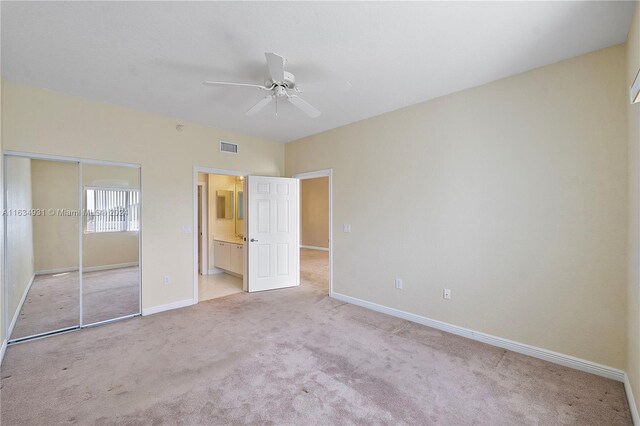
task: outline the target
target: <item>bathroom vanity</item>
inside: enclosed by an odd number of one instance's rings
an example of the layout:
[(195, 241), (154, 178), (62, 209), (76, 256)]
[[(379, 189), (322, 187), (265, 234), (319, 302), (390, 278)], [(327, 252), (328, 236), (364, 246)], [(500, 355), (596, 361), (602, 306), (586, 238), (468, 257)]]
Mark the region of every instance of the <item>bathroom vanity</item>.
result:
[(243, 249), (244, 245), (243, 239), (233, 236), (228, 237), (216, 237), (213, 242), (214, 256), (214, 266), (232, 274), (243, 275), (244, 271), (244, 253)]

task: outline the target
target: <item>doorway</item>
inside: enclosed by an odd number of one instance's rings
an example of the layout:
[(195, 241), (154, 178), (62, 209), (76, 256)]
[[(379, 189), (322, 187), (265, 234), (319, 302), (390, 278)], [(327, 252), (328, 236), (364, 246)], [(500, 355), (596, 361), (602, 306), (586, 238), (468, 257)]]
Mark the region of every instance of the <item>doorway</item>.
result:
[[(193, 226), (197, 229), (203, 206), (208, 205), (208, 234), (205, 242), (199, 240), (199, 234), (195, 231), (193, 242), (193, 304), (210, 299), (202, 285), (212, 280), (238, 278), (242, 278), (242, 289), (238, 284), (233, 292), (247, 292), (264, 291), (300, 285), (300, 250), (299, 246), (300, 216), (299, 179), (268, 176), (251, 176), (241, 172), (195, 166), (193, 177)], [(235, 231), (216, 232), (212, 220), (236, 220)], [(325, 256), (328, 272), (328, 289), (323, 292), (331, 294), (331, 237), (329, 237), (329, 251)], [(216, 178), (235, 179), (236, 187), (220, 188), (211, 181)], [(203, 250), (207, 250), (209, 266), (206, 274), (200, 274), (198, 267)], [(303, 175), (304, 178), (329, 176), (329, 211), (331, 206), (330, 181), (331, 170)], [(205, 192), (198, 203), (198, 183), (208, 182), (208, 201)]]
[(300, 276), (301, 284), (313, 287), (329, 295), (333, 293), (332, 279), (332, 169), (297, 174), (292, 177), (300, 179)]
[(194, 286), (194, 303), (226, 296), (244, 291), (244, 173), (240, 172), (196, 167), (194, 168), (195, 222), (197, 231), (194, 236), (194, 251), (196, 260)]

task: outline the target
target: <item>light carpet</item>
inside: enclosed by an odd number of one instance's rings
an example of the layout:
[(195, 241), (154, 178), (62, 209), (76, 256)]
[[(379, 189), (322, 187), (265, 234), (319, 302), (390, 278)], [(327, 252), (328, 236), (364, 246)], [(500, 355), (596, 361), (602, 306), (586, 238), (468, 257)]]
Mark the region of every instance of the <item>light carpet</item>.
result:
[[(36, 276), (19, 314), (11, 338), (15, 339), (23, 337), (79, 325), (79, 273), (74, 272), (40, 275)], [(85, 324), (89, 324), (133, 314), (139, 312), (138, 266), (83, 273), (83, 319)]]
[(300, 249), (300, 272), (301, 284), (312, 286), (324, 293), (328, 294), (329, 288), (328, 276), (329, 270), (329, 253), (325, 251), (306, 249)]
[(520, 425), (524, 424), (631, 425), (631, 419), (621, 383), (521, 355), (331, 299), (315, 286), (307, 283), (299, 287), (251, 294), (240, 293), (184, 308), (9, 347), (2, 368), (0, 396), (2, 424), (95, 424), (148, 425), (261, 424), (367, 424)]

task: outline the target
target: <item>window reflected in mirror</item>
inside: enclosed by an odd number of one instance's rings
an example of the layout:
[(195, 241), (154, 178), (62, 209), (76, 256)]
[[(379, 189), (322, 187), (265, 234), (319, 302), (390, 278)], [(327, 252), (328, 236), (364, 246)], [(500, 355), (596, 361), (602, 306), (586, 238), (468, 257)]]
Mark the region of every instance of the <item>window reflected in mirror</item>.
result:
[(237, 218), (239, 220), (243, 220), (244, 202), (243, 196), (243, 192), (239, 190), (238, 195), (238, 199)]

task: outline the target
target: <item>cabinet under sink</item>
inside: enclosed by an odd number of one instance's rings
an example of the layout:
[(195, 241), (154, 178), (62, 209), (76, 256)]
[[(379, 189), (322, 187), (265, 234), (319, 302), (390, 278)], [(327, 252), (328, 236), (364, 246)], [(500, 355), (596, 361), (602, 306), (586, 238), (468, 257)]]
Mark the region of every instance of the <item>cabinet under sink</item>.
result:
[(244, 271), (244, 246), (242, 242), (231, 242), (217, 239), (213, 241), (214, 257), (214, 265), (215, 267), (234, 274), (243, 275)]

